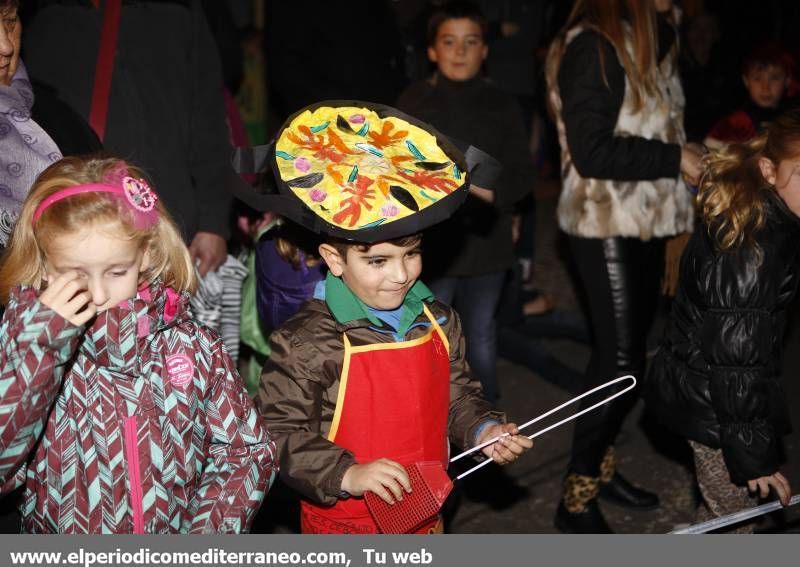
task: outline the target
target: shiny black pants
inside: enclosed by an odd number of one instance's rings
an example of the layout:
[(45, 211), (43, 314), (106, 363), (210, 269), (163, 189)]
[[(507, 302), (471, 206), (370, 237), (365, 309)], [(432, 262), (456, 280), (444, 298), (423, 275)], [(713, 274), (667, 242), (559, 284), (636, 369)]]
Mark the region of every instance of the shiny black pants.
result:
[[(657, 305), (664, 258), (664, 240), (656, 239), (645, 242), (635, 238), (590, 239), (570, 236), (569, 242), (584, 295), (587, 318), (590, 322), (593, 341), (592, 353), (584, 377), (582, 392), (622, 375), (633, 374), (641, 383), (645, 368), (647, 334), (651, 326)], [(569, 472), (594, 477), (599, 476), (599, 467), (607, 448), (612, 445), (626, 416), (638, 398), (637, 389), (579, 418), (576, 422)], [(605, 396), (584, 398), (581, 409), (599, 401)]]

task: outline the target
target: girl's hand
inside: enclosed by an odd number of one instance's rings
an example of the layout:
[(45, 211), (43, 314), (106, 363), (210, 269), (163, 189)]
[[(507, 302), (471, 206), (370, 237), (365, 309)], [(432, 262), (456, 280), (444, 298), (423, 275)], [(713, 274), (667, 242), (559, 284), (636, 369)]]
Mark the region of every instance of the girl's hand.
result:
[(771, 475), (761, 477), (747, 481), (748, 489), (754, 493), (758, 491), (761, 497), (764, 498), (768, 496), (770, 487), (774, 489), (782, 505), (787, 506), (791, 498), (791, 488), (789, 482), (779, 471)]
[(498, 424), (498, 423), (487, 427), (482, 431), (478, 440), (478, 445), (488, 440), (508, 432), (510, 435), (502, 438), (490, 445), (482, 449), (483, 453), (500, 465), (505, 465), (510, 463), (517, 459), (521, 454), (530, 449), (533, 445), (533, 441), (523, 435), (519, 435), (519, 431), (515, 423)]
[(56, 277), (48, 282), (47, 288), (41, 293), (39, 300), (72, 324), (78, 326), (83, 326), (96, 314), (97, 309), (83, 279), (76, 271), (70, 271)]
[(341, 488), (353, 496), (361, 497), (365, 491), (373, 492), (388, 504), (392, 504), (403, 499), (403, 492), (411, 493), (410, 479), (405, 469), (401, 464), (386, 458), (382, 458), (363, 464), (356, 464), (347, 469), (343, 478)]

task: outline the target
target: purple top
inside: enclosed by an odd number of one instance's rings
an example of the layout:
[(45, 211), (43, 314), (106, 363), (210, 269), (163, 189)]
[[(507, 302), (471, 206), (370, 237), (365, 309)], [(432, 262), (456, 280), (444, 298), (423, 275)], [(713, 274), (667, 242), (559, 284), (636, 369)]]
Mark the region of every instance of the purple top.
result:
[(260, 319), (271, 330), (280, 327), (285, 321), (299, 310), (302, 304), (311, 299), (317, 282), (324, 278), (323, 263), (308, 269), (304, 264), (297, 270), (279, 255), (271, 235), (267, 234), (256, 244), (257, 309)]

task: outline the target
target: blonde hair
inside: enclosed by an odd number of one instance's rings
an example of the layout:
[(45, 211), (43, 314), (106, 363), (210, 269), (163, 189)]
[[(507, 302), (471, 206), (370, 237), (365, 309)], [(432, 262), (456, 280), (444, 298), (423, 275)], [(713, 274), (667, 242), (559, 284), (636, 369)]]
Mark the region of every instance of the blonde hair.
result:
[(51, 165), (38, 176), (25, 201), (0, 267), (0, 302), (6, 303), (12, 288), (23, 283), (40, 290), (46, 275), (46, 252), (60, 235), (72, 233), (91, 225), (118, 222), (118, 236), (125, 239), (138, 241), (148, 254), (148, 265), (141, 275), (141, 281), (149, 283), (159, 278), (167, 285), (179, 291), (195, 292), (196, 278), (190, 255), (175, 224), (161, 202), (157, 203), (159, 218), (153, 226), (143, 229), (136, 228), (129, 210), (121, 200), (100, 192), (89, 192), (74, 195), (53, 203), (45, 209), (37, 221), (33, 221), (34, 212), (42, 201), (62, 189), (74, 186), (102, 182), (111, 169), (124, 168), (131, 177), (145, 178), (141, 170), (116, 158), (86, 156), (64, 158)]
[[(657, 52), (657, 30), (655, 9), (652, 0), (576, 0), (566, 24), (549, 48), (546, 64), (546, 77), (549, 90), (557, 89), (557, 76), (561, 61), (566, 49), (566, 36), (571, 29), (579, 25), (595, 30), (609, 41), (615, 50), (631, 87), (633, 110), (637, 111), (642, 108), (645, 98), (658, 95), (657, 78), (658, 57)], [(598, 45), (601, 70), (605, 84), (608, 86), (603, 52)], [(626, 43), (627, 34), (630, 38), (633, 55), (629, 52)], [(626, 34), (625, 21), (630, 25), (631, 33)]]
[(763, 191), (775, 191), (775, 187), (769, 185), (762, 175), (759, 165), (760, 158), (767, 158), (777, 167), (780, 162), (800, 155), (800, 109), (796, 109), (779, 116), (764, 132), (745, 143), (731, 145), (713, 153), (707, 158), (706, 171), (700, 185), (698, 197), (699, 212), (708, 227), (709, 232), (722, 250), (730, 250), (745, 244), (753, 244), (752, 235), (762, 228), (766, 222), (763, 197)]

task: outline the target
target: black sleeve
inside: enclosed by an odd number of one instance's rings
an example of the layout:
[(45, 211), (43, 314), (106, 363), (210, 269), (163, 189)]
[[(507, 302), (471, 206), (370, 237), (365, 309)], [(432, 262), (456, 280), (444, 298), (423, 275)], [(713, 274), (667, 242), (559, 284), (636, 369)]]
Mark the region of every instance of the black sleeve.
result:
[(197, 230), (217, 234), (227, 239), (230, 235), (230, 215), (233, 199), (226, 186), (233, 172), (230, 160), (231, 148), (226, 120), (221, 67), (218, 53), (203, 13), (198, 3), (192, 3), (192, 29), (194, 42), (190, 62), (194, 83), (193, 98), (190, 102), (191, 128), (190, 168), (199, 205), (198, 209)]
[(243, 55), (240, 35), (235, 22), (228, 3), (211, 0), (202, 0), (202, 7), (211, 32), (218, 49), (222, 67), (224, 83), (232, 94), (237, 94), (243, 78)]
[(523, 112), (515, 100), (509, 98), (507, 105), (508, 110), (505, 114), (508, 122), (500, 126), (506, 134), (502, 155), (497, 157), (502, 160), (503, 170), (495, 185), (496, 191), (495, 208), (505, 212), (513, 212), (515, 205), (532, 192), (535, 178), (535, 169), (528, 146), (528, 138), (524, 125)]
[[(677, 177), (680, 172), (680, 146), (634, 136), (616, 136), (614, 132), (625, 93), (625, 76), (612, 45), (595, 32), (587, 31), (578, 35), (568, 46), (563, 56), (558, 75), (558, 86), (562, 102), (562, 118), (565, 126), (567, 142), (576, 169), (582, 177), (628, 181)], [(605, 71), (605, 81), (600, 54), (602, 49)]]
[(95, 133), (81, 115), (60, 98), (54, 89), (37, 81), (31, 80), (34, 91), (34, 104), (32, 110), (32, 117), (54, 141), (64, 156), (80, 155), (98, 152), (102, 150), (102, 144)]

